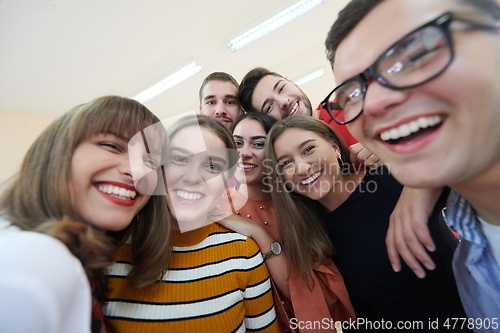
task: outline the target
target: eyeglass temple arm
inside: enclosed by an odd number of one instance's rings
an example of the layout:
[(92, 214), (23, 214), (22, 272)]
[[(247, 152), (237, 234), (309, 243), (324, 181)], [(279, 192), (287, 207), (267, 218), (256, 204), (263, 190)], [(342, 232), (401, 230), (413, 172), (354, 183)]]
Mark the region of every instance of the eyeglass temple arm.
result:
[(495, 31), (500, 30), (500, 22), (490, 23), (486, 23), (480, 22), (463, 17), (457, 16), (455, 13), (452, 18), (457, 21), (469, 24), (472, 27), (476, 29), (484, 30), (489, 31)]

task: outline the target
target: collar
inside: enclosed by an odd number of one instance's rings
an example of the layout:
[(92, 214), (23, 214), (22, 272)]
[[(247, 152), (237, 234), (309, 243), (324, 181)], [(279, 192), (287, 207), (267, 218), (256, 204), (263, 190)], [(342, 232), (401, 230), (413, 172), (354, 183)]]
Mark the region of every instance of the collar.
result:
[(483, 232), (476, 212), (472, 206), (468, 202), (468, 201), (455, 191), (452, 190), (447, 200), (446, 217), (446, 221), (461, 237), (482, 247), (487, 247), (487, 242)]

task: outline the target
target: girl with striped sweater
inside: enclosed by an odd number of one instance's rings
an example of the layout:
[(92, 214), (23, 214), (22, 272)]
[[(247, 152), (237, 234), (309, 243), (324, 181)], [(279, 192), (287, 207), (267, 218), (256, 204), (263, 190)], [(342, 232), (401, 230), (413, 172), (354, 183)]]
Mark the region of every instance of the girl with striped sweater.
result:
[(258, 246), (252, 239), (224, 228), (207, 217), (212, 208), (218, 203), (238, 158), (230, 132), (216, 120), (206, 116), (198, 115), (182, 117), (168, 129), (169, 143), (169, 161), (164, 168), (164, 180), (167, 191), (168, 214), (178, 223), (171, 237), (172, 254), (169, 266), (157, 284), (140, 289), (132, 287), (127, 281), (133, 255), (128, 247), (123, 247), (119, 253), (118, 262), (111, 267), (108, 278), (111, 291), (109, 295), (106, 316), (117, 332), (243, 332), (247, 331), (262, 332), (279, 332), (272, 298), (270, 278)]

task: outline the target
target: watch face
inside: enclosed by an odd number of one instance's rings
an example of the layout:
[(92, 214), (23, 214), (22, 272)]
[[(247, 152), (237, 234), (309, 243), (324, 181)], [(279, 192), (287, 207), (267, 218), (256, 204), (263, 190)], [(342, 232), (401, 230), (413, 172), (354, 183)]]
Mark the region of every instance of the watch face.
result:
[(272, 252), (277, 255), (278, 254), (280, 254), (282, 249), (281, 250), (281, 246), (280, 243), (276, 242), (273, 242), (271, 248)]

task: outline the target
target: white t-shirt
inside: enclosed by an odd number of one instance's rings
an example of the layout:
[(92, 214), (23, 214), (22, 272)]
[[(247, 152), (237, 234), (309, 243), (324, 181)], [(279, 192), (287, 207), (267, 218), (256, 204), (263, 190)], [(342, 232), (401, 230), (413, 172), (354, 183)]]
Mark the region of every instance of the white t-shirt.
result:
[(492, 251), (492, 253), (497, 263), (498, 268), (500, 269), (500, 226), (493, 225), (480, 218), (478, 218), (481, 223), (482, 229), (485, 236), (488, 241), (488, 244)]
[(0, 332), (31, 333), (89, 333), (91, 322), (91, 289), (83, 268), (79, 260), (73, 256), (64, 244), (52, 237), (35, 232), (23, 231), (0, 218)]

